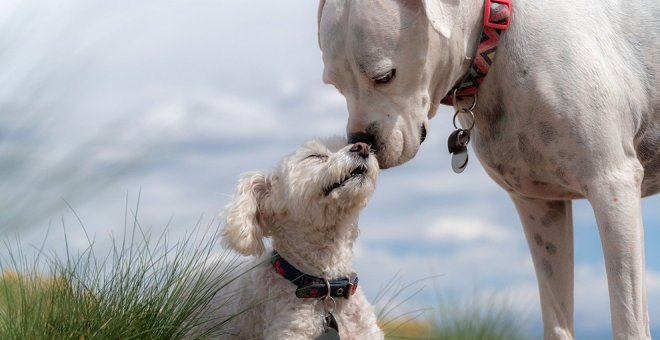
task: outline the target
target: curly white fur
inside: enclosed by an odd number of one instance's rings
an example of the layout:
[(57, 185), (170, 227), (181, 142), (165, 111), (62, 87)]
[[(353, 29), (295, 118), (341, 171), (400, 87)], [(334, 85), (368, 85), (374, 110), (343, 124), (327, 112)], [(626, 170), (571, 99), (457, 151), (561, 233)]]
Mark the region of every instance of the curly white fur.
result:
[[(365, 206), (375, 187), (378, 165), (374, 156), (362, 157), (351, 149), (344, 138), (308, 141), (295, 153), (285, 157), (273, 173), (249, 172), (241, 176), (236, 194), (223, 213), (225, 224), (222, 236), (224, 244), (244, 255), (260, 255), (252, 260), (255, 268), (242, 275), (229, 287), (216, 296), (209, 310), (220, 311), (217, 320), (224, 320), (227, 315), (240, 314), (221, 330), (234, 334), (236, 339), (314, 339), (324, 331), (324, 302), (317, 299), (300, 299), (295, 296), (296, 286), (275, 272), (269, 262), (271, 251), (265, 252), (264, 237), (270, 237), (274, 249), (298, 269), (308, 274), (329, 279), (348, 277), (352, 272), (353, 244), (358, 234), (357, 220), (359, 211)], [(356, 294), (349, 299), (335, 298), (336, 305), (330, 302), (339, 326), (341, 339), (383, 339), (383, 334), (378, 326), (375, 315), (362, 290), (358, 288)], [(360, 167), (367, 168), (363, 174), (351, 175), (352, 171)], [(202, 332), (215, 325), (209, 323), (196, 331)], [(333, 184), (344, 182), (333, 190)]]

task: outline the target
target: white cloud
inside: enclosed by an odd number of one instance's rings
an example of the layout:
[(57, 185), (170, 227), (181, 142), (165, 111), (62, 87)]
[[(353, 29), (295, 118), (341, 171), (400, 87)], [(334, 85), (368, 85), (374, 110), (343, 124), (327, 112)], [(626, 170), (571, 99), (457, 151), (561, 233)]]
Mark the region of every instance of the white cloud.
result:
[(508, 241), (512, 239), (510, 231), (497, 225), (484, 220), (472, 217), (441, 217), (425, 228), (424, 233), (425, 238), (430, 241), (444, 243), (467, 243), (479, 241), (480, 242), (499, 242)]

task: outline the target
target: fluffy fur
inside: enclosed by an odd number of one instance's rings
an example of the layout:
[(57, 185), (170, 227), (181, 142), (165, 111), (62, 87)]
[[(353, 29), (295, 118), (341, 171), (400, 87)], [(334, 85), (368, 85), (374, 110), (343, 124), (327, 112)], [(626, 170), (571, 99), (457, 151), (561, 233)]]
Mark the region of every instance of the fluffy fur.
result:
[[(656, 0), (514, 0), (511, 25), (501, 38), (493, 66), (480, 88), (471, 145), (488, 174), (509, 193), (519, 212), (537, 273), (546, 339), (573, 339), (573, 241), (571, 199), (586, 198), (590, 201), (596, 216), (606, 262), (614, 338), (619, 339), (650, 339), (646, 292), (641, 197), (660, 192), (660, 45), (660, 3)], [(325, 81), (336, 86), (346, 98), (349, 112), (347, 131), (351, 141), (364, 140), (373, 143), (381, 168), (396, 166), (414, 157), (441, 99), (469, 68), (467, 57), (474, 55), (482, 27), (483, 0), (383, 0), (363, 1), (322, 0), (319, 9), (319, 41), (323, 54)], [(393, 70), (397, 71), (389, 82), (377, 82)], [(472, 103), (458, 103), (462, 107)]]
[[(374, 155), (351, 151), (352, 145), (346, 145), (346, 139), (334, 138), (326, 140), (313, 140), (305, 143), (293, 154), (283, 159), (274, 172), (248, 172), (241, 176), (235, 197), (224, 211), (225, 224), (222, 236), (224, 244), (242, 254), (259, 256), (253, 259), (254, 269), (243, 275), (223, 292), (233, 292), (216, 296), (211, 308), (223, 305), (218, 311), (232, 315), (247, 309), (222, 330), (234, 334), (236, 339), (315, 339), (323, 330), (324, 305), (334, 308), (342, 339), (383, 339), (383, 334), (379, 328), (372, 308), (366, 299), (361, 288), (349, 299), (335, 298), (336, 305), (330, 301), (325, 302), (318, 299), (300, 299), (295, 296), (296, 286), (275, 272), (270, 263), (271, 250), (265, 250), (264, 237), (270, 237), (273, 248), (298, 269), (308, 274), (329, 279), (348, 277), (352, 272), (353, 244), (358, 234), (358, 213), (366, 204), (375, 187), (378, 165)], [(210, 323), (195, 331), (202, 332), (214, 323)], [(225, 319), (218, 314), (218, 320)]]

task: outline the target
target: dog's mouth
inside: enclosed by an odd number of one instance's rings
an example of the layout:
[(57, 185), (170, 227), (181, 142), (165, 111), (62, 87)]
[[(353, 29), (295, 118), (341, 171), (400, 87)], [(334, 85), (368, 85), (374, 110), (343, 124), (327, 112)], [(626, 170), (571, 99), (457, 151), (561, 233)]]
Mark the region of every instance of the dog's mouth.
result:
[(345, 185), (345, 184), (353, 179), (360, 178), (364, 176), (368, 169), (366, 165), (360, 165), (354, 169), (342, 179), (340, 181), (336, 182), (329, 186), (324, 189), (324, 196), (328, 196), (331, 192)]

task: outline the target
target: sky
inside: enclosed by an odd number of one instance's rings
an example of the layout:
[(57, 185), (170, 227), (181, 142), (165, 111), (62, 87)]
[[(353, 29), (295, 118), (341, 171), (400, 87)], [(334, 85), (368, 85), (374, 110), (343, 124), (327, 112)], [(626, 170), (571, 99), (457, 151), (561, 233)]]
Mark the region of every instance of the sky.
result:
[[(344, 133), (347, 114), (344, 98), (320, 80), (323, 67), (317, 42), (315, 1), (170, 0), (116, 1), (85, 0), (35, 1), (3, 0), (0, 7), (0, 135), (0, 238), (19, 239), (25, 244), (41, 244), (50, 225), (46, 246), (62, 253), (64, 246), (63, 225), (71, 247), (83, 249), (89, 244), (85, 231), (99, 247), (110, 247), (110, 235), (122, 235), (126, 207), (139, 210), (141, 225), (182, 238), (200, 220), (210, 222), (230, 199), (240, 173), (257, 169), (268, 170), (307, 139)], [(414, 160), (396, 168), (382, 171), (375, 194), (361, 216), (355, 263), (362, 286), (370, 298), (396, 274), (407, 283), (437, 275), (424, 291), (408, 302), (410, 308), (429, 307), (429, 297), (439, 294), (464, 299), (493, 293), (506, 297), (514, 310), (529, 320), (538, 333), (541, 326), (537, 288), (533, 268), (516, 211), (507, 194), (489, 179), (473, 153), (467, 170), (459, 175), (452, 173), (445, 140), (451, 130), (451, 109), (444, 106), (430, 123), (429, 136)], [(598, 338), (609, 335), (610, 319), (604, 266), (595, 221), (588, 201), (574, 201), (575, 255), (575, 329), (579, 338)], [(660, 196), (644, 199), (648, 296), (653, 335), (660, 336)]]

